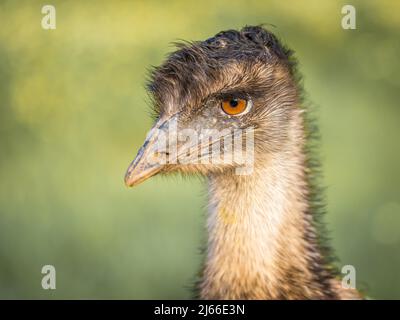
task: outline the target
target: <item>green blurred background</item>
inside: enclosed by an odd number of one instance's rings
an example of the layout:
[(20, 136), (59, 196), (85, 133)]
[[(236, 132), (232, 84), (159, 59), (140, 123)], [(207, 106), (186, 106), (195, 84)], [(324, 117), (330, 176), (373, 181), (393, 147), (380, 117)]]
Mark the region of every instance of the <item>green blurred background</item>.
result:
[[(317, 106), (322, 139), (321, 151), (329, 212), (326, 219), (342, 265), (351, 264), (356, 267), (358, 284), (366, 288), (372, 298), (400, 298), (400, 150), (399, 146), (400, 128), (400, 58), (400, 1), (351, 1), (357, 10), (357, 30), (341, 29), (341, 8), (347, 1), (208, 1), (0, 1), (0, 298), (189, 298), (191, 283), (201, 263), (200, 247), (204, 239), (204, 186), (197, 179), (155, 178), (133, 189), (124, 187), (123, 175), (151, 124), (144, 84), (148, 66), (159, 64), (173, 48), (170, 43), (178, 39), (199, 40), (205, 39), (224, 29), (239, 28), (247, 24), (271, 23), (271, 29), (297, 52), (308, 98)], [(57, 30), (41, 29), (41, 7), (46, 4), (55, 5), (57, 12)], [(57, 290), (41, 289), (41, 267), (47, 264), (55, 265), (57, 272)]]

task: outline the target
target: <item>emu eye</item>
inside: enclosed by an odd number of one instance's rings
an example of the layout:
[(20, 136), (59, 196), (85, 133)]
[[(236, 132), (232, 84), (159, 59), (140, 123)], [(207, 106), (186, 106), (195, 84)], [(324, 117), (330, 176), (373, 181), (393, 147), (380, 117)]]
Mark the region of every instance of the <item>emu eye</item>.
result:
[(224, 112), (229, 115), (237, 115), (243, 113), (247, 108), (247, 104), (248, 104), (247, 100), (239, 98), (230, 98), (228, 99), (224, 99), (221, 103), (221, 107)]

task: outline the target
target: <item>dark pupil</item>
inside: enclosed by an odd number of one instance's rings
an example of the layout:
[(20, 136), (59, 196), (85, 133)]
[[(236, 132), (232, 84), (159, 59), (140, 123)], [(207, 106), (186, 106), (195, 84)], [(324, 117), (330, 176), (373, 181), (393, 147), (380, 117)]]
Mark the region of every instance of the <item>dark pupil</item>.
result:
[(236, 99), (231, 99), (233, 100), (229, 100), (231, 101), (229, 102), (231, 107), (235, 107), (234, 108), (238, 106), (238, 100)]

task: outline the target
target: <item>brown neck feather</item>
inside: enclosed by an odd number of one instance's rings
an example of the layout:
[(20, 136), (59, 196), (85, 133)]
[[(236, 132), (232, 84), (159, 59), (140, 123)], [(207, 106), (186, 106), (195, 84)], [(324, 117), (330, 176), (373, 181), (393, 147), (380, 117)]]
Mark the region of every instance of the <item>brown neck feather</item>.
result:
[(336, 297), (331, 285), (333, 277), (324, 266), (323, 259), (319, 250), (308, 199), (309, 188), (306, 177), (304, 146), (304, 132), (300, 113), (293, 120), (289, 141), (283, 149), (264, 158), (256, 157), (254, 173), (248, 176), (230, 175), (216, 175), (209, 178), (209, 186), (208, 249), (200, 289), (200, 297), (210, 299), (273, 299), (332, 298)]

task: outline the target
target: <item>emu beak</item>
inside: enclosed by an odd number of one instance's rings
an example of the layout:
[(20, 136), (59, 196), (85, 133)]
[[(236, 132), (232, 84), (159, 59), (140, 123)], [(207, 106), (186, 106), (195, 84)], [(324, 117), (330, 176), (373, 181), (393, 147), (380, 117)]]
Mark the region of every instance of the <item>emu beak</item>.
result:
[(176, 128), (177, 115), (167, 119), (162, 118), (155, 124), (148, 134), (145, 141), (139, 150), (135, 158), (128, 168), (125, 175), (125, 182), (126, 186), (131, 187), (137, 185), (160, 172), (163, 168), (167, 161), (160, 156), (164, 156), (169, 153), (166, 150), (166, 140), (167, 134), (176, 134), (177, 129)]

